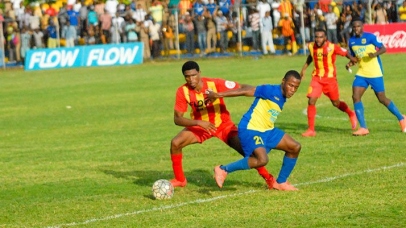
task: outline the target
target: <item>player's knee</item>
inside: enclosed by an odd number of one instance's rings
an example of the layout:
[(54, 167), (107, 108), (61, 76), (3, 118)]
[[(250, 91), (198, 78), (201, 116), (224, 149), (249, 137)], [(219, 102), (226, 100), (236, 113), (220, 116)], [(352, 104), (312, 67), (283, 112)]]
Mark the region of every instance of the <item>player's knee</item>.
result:
[(301, 149), (301, 144), (299, 142), (295, 142), (292, 146), (291, 151), (293, 154), (297, 154), (298, 155), (300, 153)]
[(257, 167), (261, 167), (267, 165), (267, 164), (269, 160), (267, 156), (265, 157), (258, 158), (257, 163)]
[(175, 138), (171, 140), (171, 151), (177, 151), (182, 149), (182, 145), (181, 141), (176, 138)]

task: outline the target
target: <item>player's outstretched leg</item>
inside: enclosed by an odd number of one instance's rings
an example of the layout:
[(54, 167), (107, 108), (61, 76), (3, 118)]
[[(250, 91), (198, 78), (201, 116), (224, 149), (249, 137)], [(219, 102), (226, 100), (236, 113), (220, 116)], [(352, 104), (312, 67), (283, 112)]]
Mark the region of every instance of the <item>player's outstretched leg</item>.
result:
[(364, 110), (363, 103), (361, 102), (356, 102), (358, 103), (354, 103), (354, 108), (360, 127), (358, 130), (353, 132), (353, 136), (364, 136), (369, 134), (369, 130), (367, 128), (364, 115)]
[(175, 178), (171, 180), (170, 181), (174, 187), (184, 187), (187, 185), (187, 181), (184, 175), (182, 164), (182, 154), (171, 154), (172, 166)]
[(221, 169), (221, 166), (219, 165), (214, 168), (214, 177), (217, 184), (219, 188), (222, 188), (223, 186), (223, 184), (227, 176), (227, 172), (225, 170)]
[(401, 131), (404, 133), (406, 133), (406, 115), (402, 115), (403, 117), (403, 119), (399, 120), (400, 128), (401, 126)]
[(354, 111), (351, 110), (345, 102), (341, 101), (340, 102), (338, 106), (338, 109), (342, 111), (342, 112), (346, 112), (350, 120), (351, 124), (352, 131), (353, 130), (355, 130), (357, 126), (358, 121)]
[(303, 137), (314, 137), (316, 136), (315, 127), (316, 110), (316, 106), (314, 105), (308, 105), (307, 110), (308, 125), (308, 129), (303, 133), (302, 134)]

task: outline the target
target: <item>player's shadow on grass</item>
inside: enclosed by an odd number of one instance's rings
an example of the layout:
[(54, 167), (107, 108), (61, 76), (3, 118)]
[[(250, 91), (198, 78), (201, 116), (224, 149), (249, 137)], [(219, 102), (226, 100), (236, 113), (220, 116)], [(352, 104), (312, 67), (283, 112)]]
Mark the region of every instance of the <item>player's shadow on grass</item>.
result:
[[(102, 169), (101, 171), (106, 174), (120, 179), (124, 179), (132, 181), (135, 185), (147, 187), (151, 187), (156, 180), (161, 179), (165, 179), (169, 180), (173, 178), (173, 175), (171, 171), (150, 171), (146, 170), (122, 171), (108, 170)], [(184, 173), (188, 181), (188, 185), (197, 185), (199, 193), (206, 194), (210, 195), (210, 191), (219, 190), (213, 177), (213, 172), (207, 171), (209, 170), (195, 169)], [(238, 186), (246, 187), (265, 188), (265, 182), (260, 183), (253, 181), (246, 181), (238, 180), (238, 178), (228, 178), (223, 186), (222, 191), (236, 191)], [(258, 178), (263, 181), (261, 177), (257, 174), (255, 170), (251, 170), (253, 178)]]

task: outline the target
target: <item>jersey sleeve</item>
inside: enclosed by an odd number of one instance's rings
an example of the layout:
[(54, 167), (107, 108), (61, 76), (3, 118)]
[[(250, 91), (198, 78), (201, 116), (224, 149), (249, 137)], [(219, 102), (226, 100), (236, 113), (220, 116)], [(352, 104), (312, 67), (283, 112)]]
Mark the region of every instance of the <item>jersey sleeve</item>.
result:
[(334, 53), (342, 56), (346, 56), (348, 52), (348, 50), (339, 46), (340, 45), (334, 44)]
[(234, 81), (232, 81), (221, 79), (213, 79), (213, 80), (215, 83), (217, 90), (217, 92), (222, 92), (226, 91), (240, 88), (240, 84)]
[(377, 48), (379, 49), (383, 47), (383, 43), (379, 40), (378, 40), (377, 36), (376, 36), (372, 34), (371, 34), (370, 38), (371, 40), (370, 42)]
[(183, 86), (177, 89), (174, 110), (179, 112), (183, 112), (183, 113), (187, 112), (188, 106), (187, 99), (186, 101), (185, 95), (183, 90)]
[(257, 97), (264, 99), (269, 99), (272, 95), (272, 93), (270, 92), (274, 91), (271, 85), (261, 85), (257, 86), (255, 91), (254, 96)]

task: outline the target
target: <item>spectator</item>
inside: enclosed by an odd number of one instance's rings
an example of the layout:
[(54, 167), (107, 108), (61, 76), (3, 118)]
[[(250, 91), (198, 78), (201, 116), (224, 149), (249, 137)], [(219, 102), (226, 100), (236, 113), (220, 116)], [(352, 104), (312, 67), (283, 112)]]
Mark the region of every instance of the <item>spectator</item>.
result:
[(137, 22), (141, 22), (144, 21), (145, 17), (147, 14), (147, 12), (143, 9), (141, 4), (137, 4), (136, 9), (133, 14), (132, 17), (135, 21), (137, 24)]
[(185, 18), (183, 22), (184, 31), (186, 38), (185, 44), (185, 48), (187, 53), (192, 54), (194, 53), (194, 38), (195, 30), (193, 22), (191, 17), (188, 12), (187, 14), (186, 12)]
[(252, 47), (253, 51), (259, 51), (260, 33), (260, 17), (258, 12), (257, 9), (253, 8), (251, 8), (248, 21), (249, 21), (251, 29), (252, 35)]
[(158, 23), (153, 19), (152, 18), (152, 23), (149, 27), (149, 35), (152, 42), (150, 43), (152, 44), (151, 49), (151, 53), (153, 58), (155, 59), (160, 57), (161, 55), (161, 47), (161, 25)]
[(43, 48), (45, 47), (44, 42), (44, 35), (42, 31), (38, 28), (37, 27), (34, 31), (33, 29), (33, 34), (32, 34), (33, 36), (34, 44), (33, 48)]
[(127, 36), (127, 42), (134, 42), (138, 41), (138, 36), (136, 30), (136, 25), (133, 18), (129, 18), (128, 22), (125, 27), (125, 29)]
[(163, 7), (160, 1), (158, 0), (152, 0), (152, 3), (150, 7), (149, 8), (149, 13), (153, 19), (154, 23), (156, 23), (162, 26), (163, 12)]
[(110, 35), (111, 37), (110, 31), (112, 24), (112, 18), (110, 14), (107, 10), (104, 10), (104, 12), (99, 18), (100, 25), (101, 31), (101, 41), (103, 44), (110, 43)]
[(27, 27), (23, 27), (21, 31), (21, 60), (24, 66), (26, 54), (26, 52), (31, 49), (31, 42), (32, 36), (30, 33), (30, 32)]
[(281, 27), (281, 31), (283, 38), (284, 36), (285, 43), (284, 50), (288, 55), (292, 55), (293, 54), (289, 51), (288, 50), (287, 46), (293, 42), (295, 40), (294, 35), (294, 24), (288, 13), (285, 13), (283, 18), (279, 21), (279, 26)]
[(198, 18), (196, 17), (200, 15), (204, 15), (203, 14), (205, 7), (202, 1), (203, 0), (195, 0), (192, 6), (193, 10), (193, 18)]
[(47, 47), (50, 48), (55, 48), (59, 45), (57, 41), (57, 32), (56, 27), (54, 21), (50, 20), (49, 24), (46, 30), (47, 32), (48, 38), (47, 43)]
[(218, 0), (219, 11), (221, 11), (223, 16), (224, 15), (227, 19), (229, 17), (231, 6), (232, 8), (231, 0)]
[(270, 52), (271, 54), (275, 54), (275, 49), (274, 47), (272, 34), (273, 26), (272, 19), (270, 15), (270, 11), (267, 11), (264, 18), (262, 18), (262, 27), (263, 29), (261, 33), (262, 48), (263, 52), (264, 55), (268, 54), (267, 45), (269, 46)]
[(75, 27), (71, 25), (69, 21), (68, 20), (64, 26), (63, 25), (62, 34), (62, 38), (66, 39), (65, 40), (65, 47), (74, 47), (77, 40), (77, 31)]
[[(211, 11), (206, 11), (205, 16), (205, 25), (207, 32), (207, 53), (211, 53), (216, 51), (217, 40), (217, 36), (216, 21), (215, 22), (213, 15), (209, 12)], [(215, 14), (217, 10), (215, 10), (214, 13)]]
[(373, 13), (373, 19), (376, 25), (377, 24), (386, 24), (388, 23), (388, 19), (386, 11), (382, 6), (380, 3), (377, 3), (374, 8), (375, 9)]
[(171, 27), (168, 23), (164, 23), (163, 26), (162, 33), (163, 31), (163, 44), (165, 56), (169, 56), (170, 52), (168, 52), (172, 49), (174, 49), (173, 38), (174, 40), (174, 35), (173, 31)]
[(194, 20), (194, 24), (196, 28), (197, 35), (199, 48), (200, 52), (200, 56), (202, 56), (205, 54), (206, 50), (206, 46), (207, 34), (205, 26), (205, 23), (203, 15), (196, 15)]
[(218, 9), (217, 14), (214, 18), (215, 22), (216, 20), (217, 29), (217, 33), (221, 34), (220, 35), (220, 39), (219, 42), (220, 52), (223, 53), (227, 51), (228, 45), (228, 35), (227, 37), (228, 22), (227, 18), (224, 16), (223, 11), (219, 10)]
[(406, 22), (406, 0), (405, 0), (402, 5), (398, 8), (399, 21), (402, 22)]
[(117, 44), (122, 42), (123, 40), (125, 28), (125, 24), (124, 17), (123, 19), (117, 11), (116, 14), (114, 18), (112, 18), (112, 25), (110, 29), (111, 39), (111, 43), (115, 43)]
[(280, 4), (280, 0), (274, 0), (271, 5), (272, 9), (273, 23), (274, 23), (273, 27), (276, 28), (278, 27), (278, 23), (281, 17), (281, 15), (279, 10)]
[(339, 43), (338, 42), (337, 37), (337, 21), (338, 19), (336, 15), (333, 11), (333, 7), (331, 6), (329, 6), (328, 12), (325, 16), (326, 23), (327, 29), (327, 39), (331, 42), (335, 44)]
[[(138, 25), (137, 27), (141, 43), (142, 41), (144, 45), (144, 59), (150, 59), (151, 55), (149, 41), (149, 23), (146, 21), (142, 21), (144, 22), (138, 22), (137, 25)], [(149, 16), (145, 16), (146, 18)]]

